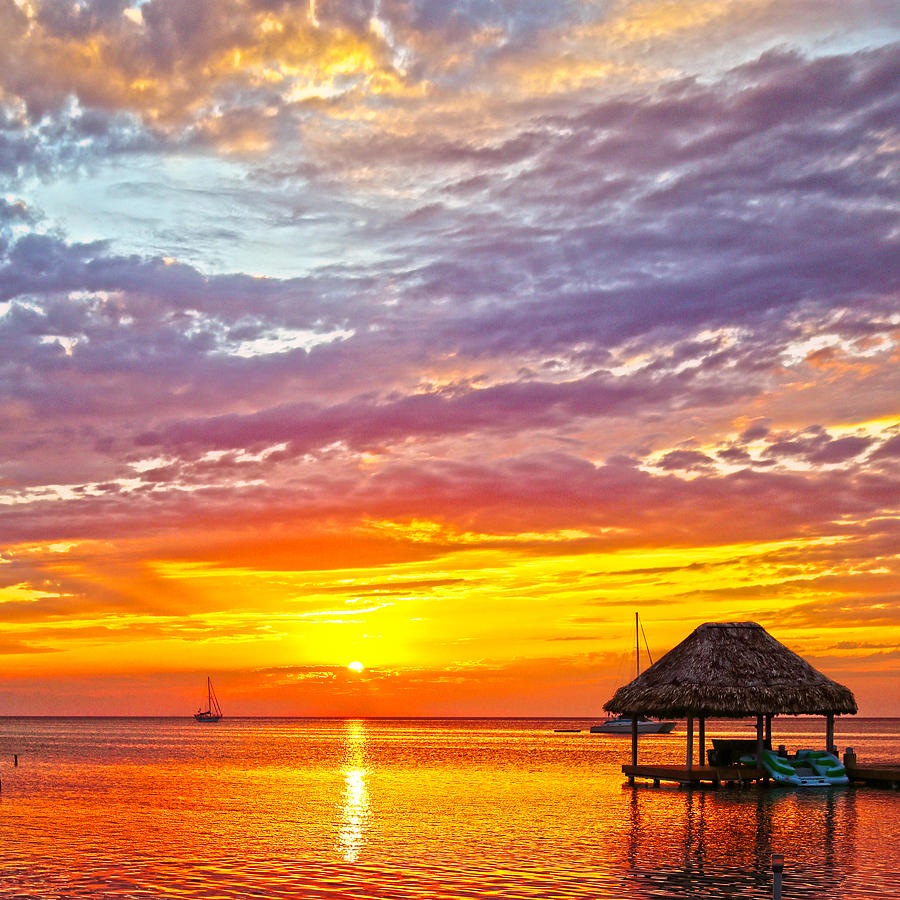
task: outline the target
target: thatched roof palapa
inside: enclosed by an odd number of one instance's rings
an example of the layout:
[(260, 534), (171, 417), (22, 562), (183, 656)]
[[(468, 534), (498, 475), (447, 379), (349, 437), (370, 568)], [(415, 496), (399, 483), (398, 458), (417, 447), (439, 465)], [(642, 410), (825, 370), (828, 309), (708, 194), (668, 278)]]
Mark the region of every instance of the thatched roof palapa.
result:
[(632, 682), (618, 689), (604, 708), (614, 714), (666, 717), (740, 717), (760, 715), (801, 714), (822, 715), (856, 713), (857, 705), (851, 691), (820, 673), (798, 655), (773, 638), (757, 622), (709, 623), (702, 625)]

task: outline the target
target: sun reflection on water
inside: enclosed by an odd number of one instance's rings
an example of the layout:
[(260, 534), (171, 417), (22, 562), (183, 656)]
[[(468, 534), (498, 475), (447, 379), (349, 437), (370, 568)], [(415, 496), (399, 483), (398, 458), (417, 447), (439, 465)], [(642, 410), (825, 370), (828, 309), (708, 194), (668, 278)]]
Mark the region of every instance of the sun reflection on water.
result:
[(340, 807), (338, 811), (338, 833), (337, 848), (345, 862), (352, 863), (357, 861), (365, 839), (369, 816), (369, 797), (366, 781), (366, 723), (362, 721), (349, 721), (345, 723), (344, 738), (344, 764), (342, 770), (344, 785)]

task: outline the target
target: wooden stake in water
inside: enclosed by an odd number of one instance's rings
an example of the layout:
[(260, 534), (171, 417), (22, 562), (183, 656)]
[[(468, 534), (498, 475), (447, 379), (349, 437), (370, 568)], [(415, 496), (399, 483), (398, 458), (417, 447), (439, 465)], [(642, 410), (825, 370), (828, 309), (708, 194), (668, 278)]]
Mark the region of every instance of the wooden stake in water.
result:
[(784, 856), (781, 854), (773, 854), (771, 863), (773, 874), (773, 900), (781, 900), (782, 894), (782, 877), (784, 865)]

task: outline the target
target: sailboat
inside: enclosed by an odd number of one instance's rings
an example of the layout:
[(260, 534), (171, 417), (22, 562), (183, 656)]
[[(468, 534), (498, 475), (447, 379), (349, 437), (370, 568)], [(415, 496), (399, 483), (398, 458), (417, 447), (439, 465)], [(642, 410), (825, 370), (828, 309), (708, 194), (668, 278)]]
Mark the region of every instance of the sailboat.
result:
[[(631, 734), (633, 725), (631, 716), (620, 715), (608, 718), (601, 723), (590, 727), (590, 733), (613, 734)], [(671, 721), (661, 721), (640, 717), (637, 722), (637, 730), (639, 734), (664, 734), (673, 731), (676, 723)], [(636, 678), (640, 676), (640, 660), (639, 637), (642, 630), (639, 621), (639, 614), (635, 612), (635, 644)], [(647, 650), (649, 658), (649, 645)], [(651, 666), (653, 661), (650, 656)], [(644, 638), (646, 645), (646, 636)]]
[(222, 716), (222, 711), (211, 683), (209, 675), (207, 679), (208, 687), (208, 699), (206, 709), (199, 709), (194, 715), (195, 721), (205, 723), (217, 723)]

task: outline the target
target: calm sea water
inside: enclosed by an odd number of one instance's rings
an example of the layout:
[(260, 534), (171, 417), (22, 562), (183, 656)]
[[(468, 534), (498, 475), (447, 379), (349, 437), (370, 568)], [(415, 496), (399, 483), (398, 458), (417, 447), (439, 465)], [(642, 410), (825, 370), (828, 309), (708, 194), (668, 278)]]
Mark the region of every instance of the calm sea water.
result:
[[(690, 790), (626, 786), (619, 768), (630, 752), (629, 738), (553, 732), (555, 728), (589, 728), (588, 720), (368, 720), (224, 719), (214, 726), (181, 719), (12, 719), (0, 719), (0, 897), (35, 898), (418, 898), (771, 898), (770, 856), (775, 851), (786, 854), (784, 898), (900, 898), (900, 791), (859, 787), (820, 790), (754, 789)], [(837, 722), (837, 743), (855, 746), (861, 763), (900, 763), (900, 720), (855, 719)], [(775, 720), (775, 740), (792, 748), (824, 744), (822, 720)], [(684, 755), (684, 727), (672, 735), (641, 737), (641, 758), (680, 762)], [(752, 736), (746, 722), (713, 722), (707, 736)]]

